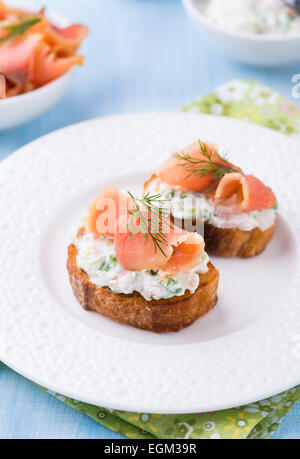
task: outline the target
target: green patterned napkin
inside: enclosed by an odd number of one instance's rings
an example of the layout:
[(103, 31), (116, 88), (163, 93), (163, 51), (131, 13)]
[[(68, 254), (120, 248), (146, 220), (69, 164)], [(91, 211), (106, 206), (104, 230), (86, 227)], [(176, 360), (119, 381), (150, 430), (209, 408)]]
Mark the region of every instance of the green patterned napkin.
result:
[(293, 135), (300, 136), (300, 107), (288, 99), (273, 91), (267, 87), (258, 83), (239, 80), (233, 80), (219, 87), (212, 93), (190, 104), (183, 108), (184, 111), (190, 111), (225, 116), (239, 119), (262, 125), (281, 132), (288, 135)]
[(65, 403), (69, 406), (78, 410), (110, 429), (132, 439), (254, 439), (269, 438), (275, 432), (283, 418), (289, 410), (300, 398), (300, 386), (272, 398), (245, 406), (216, 412), (179, 415), (168, 415), (126, 412), (108, 409), (86, 404), (49, 391), (46, 391)]
[[(300, 399), (300, 385), (298, 387), (266, 400), (244, 406), (217, 412), (180, 415), (168, 415), (126, 412), (115, 410), (111, 410), (87, 404), (47, 391), (52, 395), (73, 408), (79, 410), (106, 427), (122, 434), (129, 438), (140, 439), (223, 439), (270, 438), (288, 411)], [(288, 135), (300, 135), (300, 108), (290, 101), (266, 87), (256, 83), (235, 80), (221, 86), (213, 93), (185, 107), (184, 110), (227, 116), (254, 122), (282, 132)]]

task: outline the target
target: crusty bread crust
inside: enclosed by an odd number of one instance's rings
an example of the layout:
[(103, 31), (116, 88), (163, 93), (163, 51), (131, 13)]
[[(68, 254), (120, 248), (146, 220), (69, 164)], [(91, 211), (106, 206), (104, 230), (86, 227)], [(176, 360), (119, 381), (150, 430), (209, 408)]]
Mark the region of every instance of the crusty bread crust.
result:
[(204, 231), (204, 236), (206, 245), (206, 249), (209, 254), (218, 256), (233, 257), (237, 256), (243, 258), (248, 258), (256, 256), (263, 252), (273, 237), (275, 228), (275, 225), (264, 231), (256, 228), (251, 231), (245, 231), (233, 228), (225, 229), (227, 228), (218, 228), (205, 222)]
[(219, 279), (219, 273), (212, 264), (209, 264), (209, 272), (200, 276), (200, 283), (198, 288), (194, 294), (187, 292), (184, 296), (166, 299), (147, 301), (137, 292), (129, 295), (123, 294), (115, 294), (108, 287), (101, 288), (91, 283), (86, 273), (77, 266), (77, 249), (72, 243), (68, 249), (68, 255), (67, 266), (71, 285), (75, 296), (85, 310), (89, 310), (96, 311), (114, 321), (157, 333), (177, 332), (191, 325), (200, 317), (208, 313), (217, 304), (217, 291)]
[[(233, 257), (250, 258), (258, 255), (264, 251), (272, 239), (275, 231), (275, 225), (262, 232), (258, 227), (250, 231), (245, 231), (235, 228), (219, 228), (205, 222), (203, 238), (204, 237), (206, 250), (208, 254), (216, 256)], [(144, 194), (146, 193), (149, 186), (158, 176), (154, 175), (144, 184)], [(176, 224), (181, 225), (185, 228), (184, 222), (177, 221)], [(187, 225), (185, 229), (190, 230), (189, 225)]]

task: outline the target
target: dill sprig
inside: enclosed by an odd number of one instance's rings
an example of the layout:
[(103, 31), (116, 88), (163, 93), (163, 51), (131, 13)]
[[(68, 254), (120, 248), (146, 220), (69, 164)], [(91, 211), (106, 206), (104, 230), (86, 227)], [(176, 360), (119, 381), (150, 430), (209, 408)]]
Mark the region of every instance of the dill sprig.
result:
[[(199, 141), (201, 152), (201, 154), (206, 158), (204, 159), (195, 158), (188, 154), (182, 153), (178, 153), (173, 156), (178, 159), (182, 161), (182, 165), (187, 171), (189, 173), (188, 178), (193, 175), (198, 175), (202, 177), (212, 176), (216, 182), (220, 181), (224, 175), (235, 172), (241, 172), (235, 168), (228, 162), (227, 158), (222, 156), (214, 150), (213, 153), (209, 151), (207, 145), (203, 142)], [(217, 159), (214, 159), (213, 154), (216, 155)]]
[(142, 234), (145, 239), (145, 245), (150, 242), (152, 242), (155, 248), (155, 252), (159, 251), (166, 257), (165, 251), (163, 250), (163, 246), (168, 246), (167, 238), (163, 231), (167, 228), (174, 228), (170, 220), (170, 215), (169, 210), (164, 207), (164, 204), (169, 201), (161, 198), (163, 197), (159, 194), (155, 194), (148, 193), (142, 198), (138, 198), (134, 196), (129, 192), (128, 193), (132, 200), (132, 209), (130, 212), (129, 210), (130, 218), (128, 225), (131, 237), (137, 236)]
[(28, 19), (20, 22), (3, 27), (3, 29), (9, 32), (5, 37), (1, 37), (0, 40), (0, 44), (8, 40), (10, 40), (16, 37), (17, 36), (22, 35), (28, 31), (32, 26), (41, 21), (41, 18), (37, 17), (32, 17)]

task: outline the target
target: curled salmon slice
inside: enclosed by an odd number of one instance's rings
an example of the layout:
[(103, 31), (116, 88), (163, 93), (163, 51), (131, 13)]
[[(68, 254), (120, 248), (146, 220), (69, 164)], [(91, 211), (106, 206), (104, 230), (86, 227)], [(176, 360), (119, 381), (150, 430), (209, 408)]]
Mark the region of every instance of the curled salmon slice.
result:
[[(0, 73), (6, 77), (7, 83), (7, 87), (6, 96), (8, 97), (31, 91), (52, 81), (60, 77), (69, 71), (74, 65), (82, 65), (83, 61), (83, 56), (77, 56), (76, 53), (80, 45), (89, 32), (88, 28), (79, 24), (75, 24), (65, 28), (60, 28), (55, 26), (48, 21), (45, 16), (45, 8), (43, 8), (35, 15), (29, 12), (18, 9), (13, 9), (8, 7), (0, 0), (0, 38), (9, 38), (0, 42)], [(14, 37), (10, 37), (11, 32), (7, 28), (7, 26), (20, 23), (36, 16), (40, 20), (27, 29), (22, 35)]]
[(116, 231), (116, 223), (121, 216), (126, 216), (131, 208), (131, 201), (130, 197), (119, 191), (119, 189), (115, 187), (106, 187), (99, 196), (94, 199), (89, 208), (86, 223), (87, 230), (97, 236), (102, 235), (113, 238)]
[[(183, 161), (173, 156), (165, 162), (157, 171), (157, 175), (163, 182), (173, 186), (177, 186), (198, 192), (201, 192), (214, 183), (214, 176), (208, 176), (202, 177), (199, 175), (190, 175), (184, 166)], [(212, 154), (212, 158), (216, 161), (219, 159), (216, 146), (210, 144), (206, 142), (202, 143), (198, 141), (193, 144), (185, 148), (179, 152), (181, 154), (190, 155), (193, 159), (206, 160), (208, 159), (202, 154), (201, 148), (201, 144), (206, 146), (208, 152)]]
[(10, 9), (0, 0), (0, 20), (5, 20), (10, 11)]
[(267, 187), (257, 178), (253, 176), (249, 175), (250, 176), (243, 176), (241, 180), (242, 192), (242, 198), (240, 204), (241, 209), (244, 211), (251, 211), (267, 209), (271, 208), (275, 206), (277, 201), (275, 196), (271, 189)]
[(173, 275), (181, 271), (187, 271), (192, 269), (198, 266), (200, 258), (204, 251), (205, 245), (203, 237), (197, 233), (191, 233), (187, 235), (186, 240), (173, 249), (173, 253), (171, 257), (161, 268), (161, 270), (169, 274)]
[[(114, 239), (115, 253), (120, 265), (128, 271), (161, 270), (167, 274), (176, 273), (183, 270), (190, 270), (197, 266), (204, 249), (204, 242), (203, 237), (195, 233), (190, 233), (170, 222), (167, 217), (158, 222), (157, 215), (153, 216), (146, 210), (140, 212), (132, 225), (133, 210), (134, 208), (132, 198), (113, 187), (106, 187), (100, 195), (90, 205), (85, 224), (87, 230), (96, 236), (103, 235)], [(145, 233), (145, 221), (149, 232)]]
[(76, 24), (65, 28), (59, 28), (53, 25), (47, 29), (47, 31), (45, 34), (45, 41), (51, 48), (53, 53), (57, 56), (62, 57), (66, 57), (73, 56), (76, 52), (84, 39), (89, 33), (88, 27)]
[(242, 173), (232, 173), (224, 176), (221, 180), (216, 190), (215, 194), (215, 198), (218, 199), (222, 199), (229, 198), (237, 191), (240, 186), (242, 177)]
[(16, 83), (22, 83), (26, 80), (29, 67), (30, 67), (32, 56), (43, 38), (41, 34), (31, 34), (22, 41), (14, 43), (8, 42), (3, 44), (0, 48), (0, 73), (2, 73), (10, 80)]
[(71, 41), (75, 42), (79, 44), (83, 41), (86, 36), (88, 35), (89, 31), (88, 27), (78, 24), (74, 24), (65, 28), (60, 28), (53, 26), (53, 27), (57, 32), (60, 35), (64, 38)]
[(147, 242), (143, 233), (130, 234), (127, 218), (123, 216), (119, 221), (119, 231), (115, 235), (114, 243), (116, 256), (119, 263), (123, 268), (129, 271), (156, 270), (170, 259), (173, 253), (172, 245), (165, 244), (161, 244), (164, 254), (160, 250), (156, 249), (153, 243), (150, 239)]
[(84, 60), (83, 56), (76, 55), (68, 57), (57, 57), (51, 52), (51, 48), (42, 41), (33, 51), (28, 74), (28, 79), (38, 87), (46, 84), (58, 78), (66, 73), (75, 65), (82, 65)]
[(45, 34), (50, 26), (49, 22), (47, 20), (44, 16), (40, 15), (36, 15), (39, 17), (40, 21), (32, 26), (26, 33), (27, 37), (28, 36), (34, 33), (39, 33), (45, 35)]
[(128, 227), (126, 218), (120, 218), (119, 230), (115, 235), (115, 250), (118, 261), (123, 268), (129, 271), (156, 270), (161, 270), (169, 274), (173, 274), (183, 270), (189, 270), (197, 266), (204, 249), (204, 240), (200, 235), (188, 233), (186, 231), (174, 226), (164, 228), (163, 233), (165, 242), (160, 243), (162, 251), (156, 247), (150, 237), (146, 240), (145, 233), (130, 234)]
[(269, 209), (276, 205), (276, 198), (271, 189), (267, 187), (264, 183), (254, 176), (236, 173), (232, 173), (224, 176), (221, 180), (215, 192), (215, 199), (219, 200), (231, 198), (235, 193), (238, 199), (240, 210), (247, 212), (259, 210)]

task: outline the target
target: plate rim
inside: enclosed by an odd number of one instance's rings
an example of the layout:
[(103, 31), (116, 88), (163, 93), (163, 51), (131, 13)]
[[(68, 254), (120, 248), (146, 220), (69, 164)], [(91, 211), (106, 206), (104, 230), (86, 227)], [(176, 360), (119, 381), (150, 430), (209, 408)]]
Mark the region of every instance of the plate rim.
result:
[(245, 406), (265, 400), (273, 397), (288, 391), (299, 385), (299, 381), (291, 385), (284, 386), (273, 392), (267, 392), (258, 399), (249, 397), (248, 401), (244, 399), (239, 401), (232, 406), (232, 404), (226, 404), (222, 405), (218, 404), (216, 406), (212, 405), (204, 409), (182, 410), (169, 410), (165, 411), (163, 410), (155, 411), (146, 405), (141, 409), (136, 409), (128, 408), (126, 404), (117, 403), (117, 406), (113, 403), (109, 404), (103, 403), (105, 404), (100, 403), (95, 399), (78, 397), (78, 394), (67, 389), (62, 391), (57, 389), (54, 385), (46, 384), (41, 380), (37, 380), (33, 381), (26, 373), (10, 364), (0, 357), (1, 362), (9, 368), (26, 379), (30, 382), (38, 386), (47, 393), (56, 394), (55, 396), (61, 396), (87, 404), (97, 406), (100, 408), (117, 411), (123, 411), (137, 413), (157, 414), (168, 415), (182, 415), (200, 413), (218, 412)]

